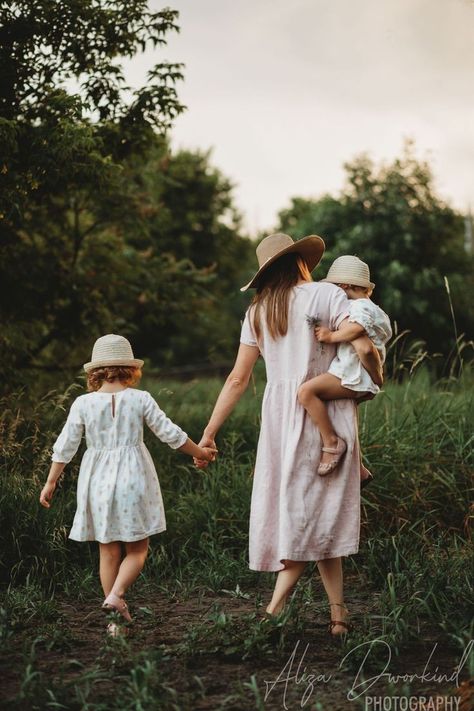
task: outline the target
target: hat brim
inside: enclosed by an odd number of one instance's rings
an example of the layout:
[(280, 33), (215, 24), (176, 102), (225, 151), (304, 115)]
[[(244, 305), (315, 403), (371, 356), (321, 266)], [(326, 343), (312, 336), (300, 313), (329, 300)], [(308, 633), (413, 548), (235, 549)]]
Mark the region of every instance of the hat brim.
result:
[(256, 287), (260, 276), (270, 265), (283, 255), (290, 253), (297, 253), (301, 255), (305, 261), (310, 272), (318, 265), (325, 251), (325, 244), (323, 239), (316, 235), (311, 235), (298, 240), (288, 247), (278, 252), (267, 260), (259, 269), (248, 284), (242, 287), (239, 291), (246, 291), (247, 289)]
[(110, 366), (124, 366), (141, 368), (144, 364), (144, 361), (140, 359), (128, 359), (120, 358), (118, 359), (109, 359), (87, 362), (83, 367), (86, 372), (96, 368)]
[(369, 281), (370, 282), (363, 282), (360, 280), (351, 278), (350, 280), (339, 279), (335, 281), (331, 279), (325, 278), (320, 280), (321, 281), (331, 283), (337, 285), (342, 283), (346, 283), (351, 285), (374, 289), (376, 284)]

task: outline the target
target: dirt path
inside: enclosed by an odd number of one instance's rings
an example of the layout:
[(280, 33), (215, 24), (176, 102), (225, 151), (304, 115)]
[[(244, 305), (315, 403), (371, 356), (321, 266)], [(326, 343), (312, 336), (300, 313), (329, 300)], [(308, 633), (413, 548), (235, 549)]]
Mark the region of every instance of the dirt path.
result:
[[(139, 692), (145, 694), (144, 709), (179, 708), (187, 711), (227, 709), (231, 711), (306, 709), (338, 711), (344, 709), (375, 708), (372, 701), (349, 701), (347, 695), (356, 675), (358, 664), (352, 664), (349, 669), (341, 670), (338, 665), (349, 650), (328, 635), (326, 613), (309, 605), (288, 624), (289, 629), (263, 633), (255, 617), (254, 601), (221, 595), (205, 595), (198, 599), (171, 599), (161, 593), (144, 598), (138, 595), (133, 599), (135, 615), (134, 629), (124, 641), (108, 642), (104, 631), (106, 622), (98, 599), (80, 603), (76, 609), (66, 600), (60, 600), (58, 620), (40, 629), (26, 629), (16, 635), (0, 653), (2, 669), (1, 699), (3, 708), (12, 708), (11, 701), (19, 692), (21, 678), (25, 678), (26, 663), (25, 650), (33, 638), (40, 636), (32, 666), (52, 688), (69, 687), (94, 669), (99, 675), (88, 701), (105, 705), (130, 673)], [(411, 643), (389, 666), (391, 674), (421, 674), (435, 642), (428, 630), (423, 630), (423, 639)], [(404, 695), (436, 697), (455, 693), (453, 684), (413, 681), (409, 688), (400, 680), (388, 692), (386, 679), (381, 679), (367, 692), (370, 697)], [(450, 674), (458, 660), (455, 653), (445, 645), (435, 651), (430, 669)], [(375, 597), (363, 594), (352, 606), (352, 619), (356, 622), (359, 615), (377, 607)], [(143, 682), (146, 669), (170, 690), (168, 707), (162, 687), (153, 693), (153, 682)], [(383, 653), (366, 676), (375, 676), (384, 670)], [(462, 711), (467, 711), (469, 688), (464, 683)], [(13, 708), (39, 708), (26, 697), (25, 706), (18, 705)], [(153, 655), (155, 667), (146, 664), (147, 654)], [(265, 682), (275, 682), (281, 674), (280, 681), (272, 687)], [(324, 675), (325, 679), (316, 679), (308, 675)], [(160, 701), (149, 700), (159, 693)], [(378, 636), (374, 627), (373, 640)]]

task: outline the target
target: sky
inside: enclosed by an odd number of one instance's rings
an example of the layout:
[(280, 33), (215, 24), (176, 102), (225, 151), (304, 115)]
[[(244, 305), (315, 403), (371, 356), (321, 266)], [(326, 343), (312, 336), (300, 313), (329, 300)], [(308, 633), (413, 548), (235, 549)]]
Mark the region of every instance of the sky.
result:
[[(244, 225), (251, 235), (276, 227), (278, 211), (288, 206), (292, 196), (317, 197), (325, 193), (337, 194), (344, 185), (343, 163), (366, 151), (377, 162), (400, 156), (405, 138), (413, 138), (419, 158), (430, 160), (438, 193), (458, 210), (474, 209), (474, 0), (168, 0), (171, 7), (180, 11), (180, 34), (169, 37), (168, 46), (145, 52), (126, 63), (126, 78), (131, 86), (141, 86), (152, 63), (165, 60), (185, 62), (185, 81), (178, 86), (179, 97), (188, 110), (176, 120), (171, 133), (174, 148), (211, 150), (211, 162), (233, 182), (235, 203), (244, 216)], [(161, 9), (165, 3), (149, 0), (151, 9)]]

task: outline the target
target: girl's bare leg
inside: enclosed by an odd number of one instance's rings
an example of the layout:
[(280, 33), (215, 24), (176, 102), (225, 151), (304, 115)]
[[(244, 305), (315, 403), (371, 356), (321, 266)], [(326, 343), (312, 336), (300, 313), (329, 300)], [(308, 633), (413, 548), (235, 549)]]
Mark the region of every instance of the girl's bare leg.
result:
[(111, 591), (117, 577), (121, 562), (122, 554), (121, 542), (112, 542), (107, 544), (99, 543), (100, 561), (100, 578), (105, 598), (107, 597)]
[[(324, 447), (335, 447), (337, 444), (337, 435), (329, 418), (325, 401), (329, 400), (344, 399), (354, 399), (355, 392), (342, 386), (340, 380), (336, 377), (328, 373), (324, 373), (303, 383), (298, 390), (298, 397), (299, 401), (307, 411), (316, 427), (319, 429)], [(329, 462), (333, 457), (332, 453), (322, 452), (321, 463)]]
[[(348, 615), (347, 609), (344, 604), (343, 581), (342, 558), (339, 557), (335, 558), (322, 560), (317, 563), (321, 578), (329, 600), (331, 615), (331, 619), (336, 620), (345, 621)], [(347, 631), (342, 625), (335, 625), (332, 630), (332, 634), (340, 634)]]
[(272, 598), (265, 611), (271, 614), (278, 614), (282, 610), (289, 595), (303, 572), (306, 565), (306, 561), (298, 561), (284, 560), (285, 568), (278, 573)]
[(128, 589), (135, 581), (142, 570), (147, 556), (149, 539), (146, 538), (139, 541), (125, 543), (126, 554), (120, 566), (119, 570), (112, 588), (112, 592), (122, 598)]

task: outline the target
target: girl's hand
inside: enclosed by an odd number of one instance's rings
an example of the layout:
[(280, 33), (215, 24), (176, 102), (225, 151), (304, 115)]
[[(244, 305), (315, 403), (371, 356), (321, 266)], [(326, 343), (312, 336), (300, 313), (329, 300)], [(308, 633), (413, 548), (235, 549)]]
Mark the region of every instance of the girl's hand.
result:
[[(203, 435), (200, 442), (198, 446), (202, 449), (213, 449), (217, 452), (216, 444), (214, 439)], [(205, 459), (198, 459), (194, 457), (193, 460), (196, 467), (203, 469), (208, 466), (209, 461)]]
[(332, 331), (326, 327), (322, 326), (315, 327), (315, 335), (318, 341), (324, 343), (331, 343), (332, 335)]
[(41, 492), (40, 497), (40, 504), (46, 508), (50, 508), (50, 502), (53, 496), (56, 487), (56, 483), (50, 483), (46, 482)]
[(204, 446), (205, 447), (200, 447), (202, 454), (201, 458), (196, 461), (201, 463), (202, 461), (209, 462), (215, 461), (218, 450), (214, 447), (210, 447)]

